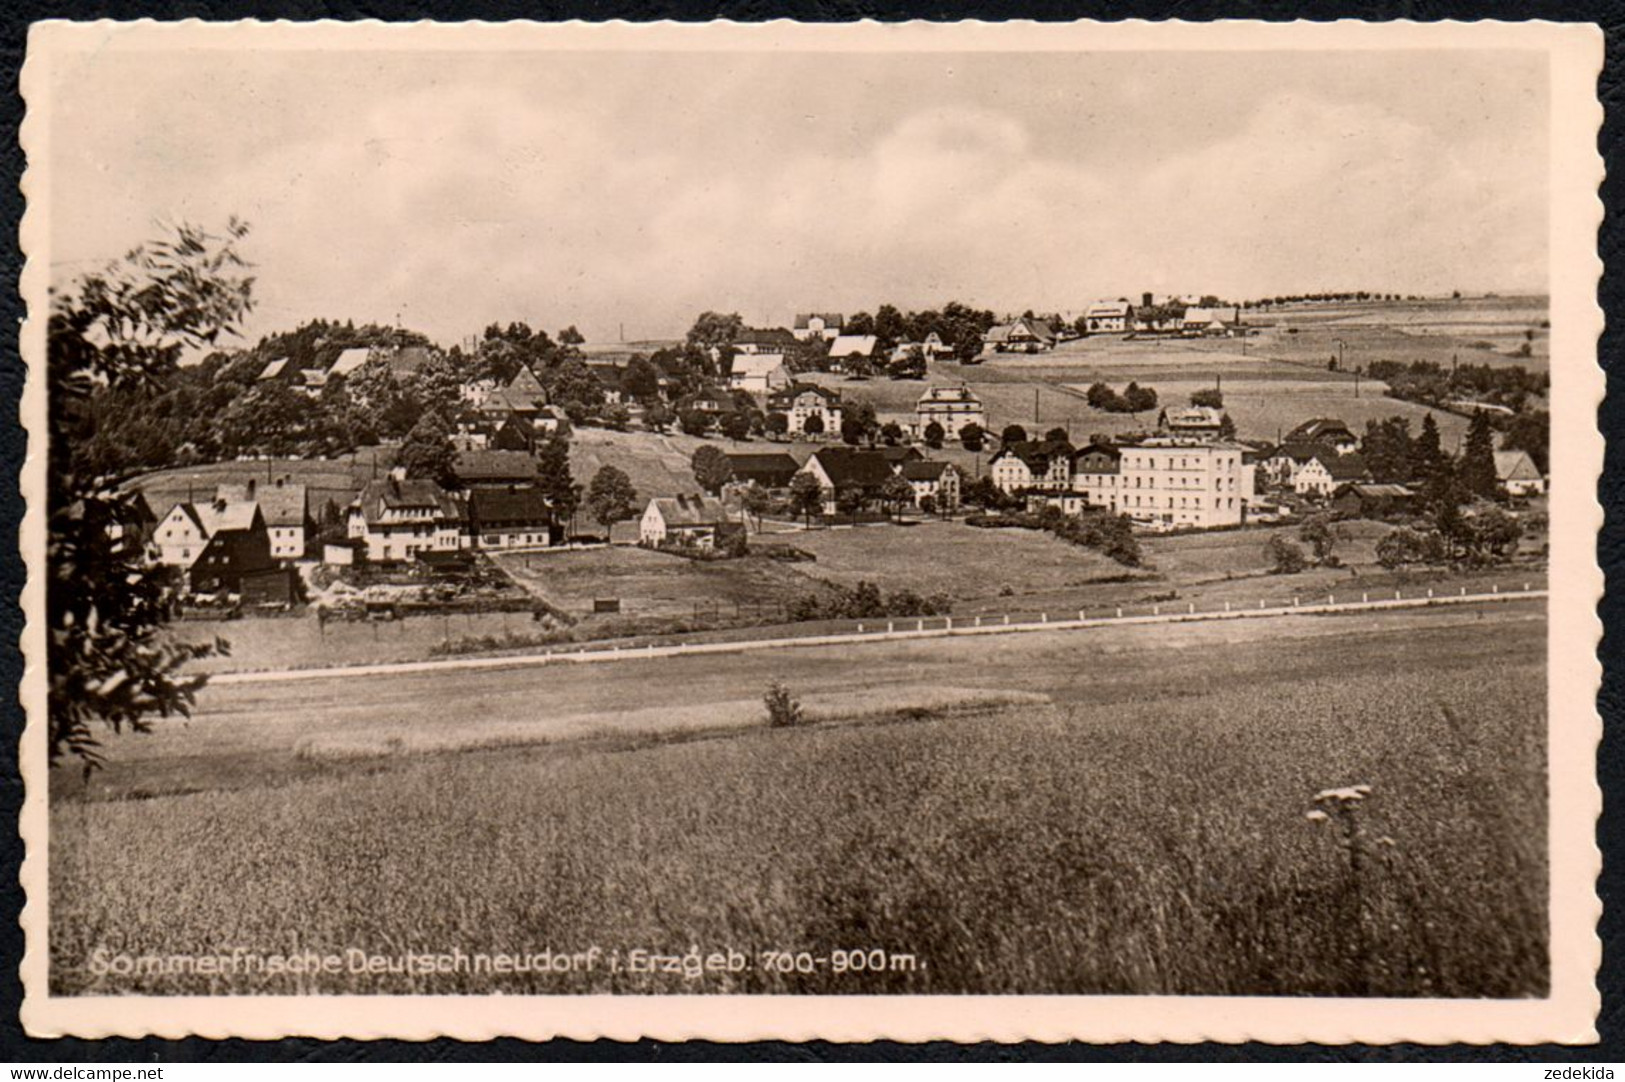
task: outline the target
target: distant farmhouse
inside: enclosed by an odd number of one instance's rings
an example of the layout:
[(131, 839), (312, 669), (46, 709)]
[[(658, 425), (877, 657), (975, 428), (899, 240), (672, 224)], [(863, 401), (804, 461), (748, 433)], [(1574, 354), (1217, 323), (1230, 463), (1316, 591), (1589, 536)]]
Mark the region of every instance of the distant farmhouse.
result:
[(1021, 318), (1008, 323), (992, 326), (984, 336), (984, 348), (993, 352), (1039, 353), (1053, 350), (1057, 340), (1056, 331), (1047, 321), (1035, 318)]
[(840, 335), (845, 324), (844, 316), (839, 313), (806, 313), (796, 315), (791, 333), (797, 340), (804, 341), (820, 338), (831, 341)]
[(730, 523), (723, 505), (720, 501), (701, 495), (680, 495), (650, 499), (640, 522), (639, 535), (640, 543), (652, 547), (675, 545), (703, 549), (713, 549)]
[[(843, 415), (840, 391), (813, 384), (797, 383), (771, 396), (768, 409), (786, 414), (788, 425), (787, 433), (792, 436), (823, 435), (834, 436), (839, 434)], [(814, 418), (818, 418), (814, 433), (809, 433), (807, 425)]]
[(750, 353), (737, 355), (733, 358), (729, 381), (730, 389), (746, 391), (755, 394), (768, 394), (790, 385), (791, 375), (782, 353)]
[(1116, 333), (1132, 330), (1133, 306), (1125, 300), (1102, 300), (1095, 303), (1086, 310), (1084, 319), (1087, 333)]

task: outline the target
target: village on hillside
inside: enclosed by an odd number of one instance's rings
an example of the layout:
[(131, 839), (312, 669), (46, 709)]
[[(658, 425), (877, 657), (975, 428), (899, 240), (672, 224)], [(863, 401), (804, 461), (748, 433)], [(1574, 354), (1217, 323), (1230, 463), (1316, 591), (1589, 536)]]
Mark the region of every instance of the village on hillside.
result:
[[(571, 327), (556, 338), (517, 323), (442, 351), (411, 331), (318, 322), (179, 371), (173, 395), (181, 402), (224, 402), (217, 416), (174, 409), (163, 432), (141, 414), (103, 425), (99, 438), (149, 450), (155, 467), (124, 479), (134, 509), (118, 527), (173, 576), (184, 609), (195, 618), (313, 611), (322, 619), (447, 611), (564, 612), (548, 568), (616, 567), (609, 550), (632, 546), (677, 561), (810, 557), (819, 531), (860, 529), (852, 544), (882, 550), (911, 525), (1042, 532), (1138, 568), (1143, 537), (1292, 526), (1302, 537), (1268, 535), (1270, 570), (1289, 573), (1317, 561), (1301, 552), (1326, 522), (1384, 523), (1380, 555), (1389, 569), (1484, 565), (1510, 558), (1519, 535), (1540, 533), (1545, 487), (1543, 376), (1511, 364), (1441, 365), (1374, 358), (1349, 372), (1336, 354), (1307, 376), (1362, 410), (1363, 426), (1338, 415), (1291, 414), (1297, 384), (1246, 381), (1222, 355), (1199, 386), (1202, 353), (1165, 383), (1190, 390), (1175, 399), (1148, 378), (1113, 386), (1056, 364), (1101, 365), (1151, 350), (1291, 339), (1290, 315), (1328, 310), (1383, 313), (1418, 301), (1368, 293), (1220, 305), (1213, 296), (1097, 301), (1075, 315), (996, 317), (955, 303), (938, 312), (800, 313), (780, 327), (749, 327), (737, 316), (704, 313), (685, 338), (642, 351), (590, 345)], [(1235, 421), (1226, 401), (1250, 386), (1267, 399), (1280, 388), (1273, 432)], [(605, 573), (588, 611), (636, 611), (616, 573)], [(1304, 362), (1276, 362), (1296, 378)], [(569, 552), (554, 564), (528, 556)], [(1456, 426), (1448, 446), (1438, 421)]]

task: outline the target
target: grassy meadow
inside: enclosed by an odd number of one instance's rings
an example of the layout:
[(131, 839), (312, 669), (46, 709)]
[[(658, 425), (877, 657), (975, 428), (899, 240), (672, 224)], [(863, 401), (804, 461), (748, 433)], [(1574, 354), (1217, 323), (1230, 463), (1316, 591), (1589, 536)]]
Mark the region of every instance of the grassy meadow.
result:
[[(192, 727), (117, 741), (110, 774), (89, 787), (52, 784), (50, 981), (56, 994), (357, 992), (1182, 993), (1518, 997), (1546, 991), (1544, 618), (1534, 604), (1489, 612), (1445, 611), (1025, 636), (627, 664), (625, 672), (520, 671), (315, 686), (209, 689)], [(698, 978), (597, 967), (552, 974), (340, 974), (318, 977), (95, 976), (87, 964), (98, 948), (132, 954), (221, 951), (576, 952), (596, 946), (607, 952), (741, 951), (749, 966)], [(609, 737), (576, 728), (528, 743), (514, 726), (577, 717), (584, 708), (674, 719), (674, 729)], [(811, 724), (782, 730), (751, 723), (740, 693), (776, 677), (815, 707)], [(763, 966), (763, 952), (885, 951), (882, 971), (782, 973)], [(1338, 825), (1306, 819), (1320, 789), (1369, 784), (1352, 845)], [(397, 746), (341, 740), (368, 730), (402, 734)], [(474, 738), (496, 722), (509, 727), (495, 743)], [(694, 723), (714, 703), (719, 727)]]

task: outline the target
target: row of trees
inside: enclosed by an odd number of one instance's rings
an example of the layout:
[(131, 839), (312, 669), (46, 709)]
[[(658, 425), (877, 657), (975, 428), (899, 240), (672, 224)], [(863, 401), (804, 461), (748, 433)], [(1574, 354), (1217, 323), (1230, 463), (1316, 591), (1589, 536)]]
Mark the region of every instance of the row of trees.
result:
[(1155, 389), (1141, 386), (1132, 380), (1120, 394), (1105, 382), (1097, 382), (1089, 387), (1085, 397), (1092, 408), (1106, 412), (1135, 414), (1157, 408), (1159, 399)]
[(1494, 364), (1454, 364), (1448, 368), (1436, 362), (1424, 360), (1409, 361), (1377, 360), (1367, 365), (1366, 374), (1387, 383), (1390, 397), (1441, 407), (1453, 401), (1467, 400), (1504, 406), (1515, 412), (1523, 411), (1530, 399), (1546, 395), (1550, 388), (1550, 373), (1533, 372), (1520, 365)]

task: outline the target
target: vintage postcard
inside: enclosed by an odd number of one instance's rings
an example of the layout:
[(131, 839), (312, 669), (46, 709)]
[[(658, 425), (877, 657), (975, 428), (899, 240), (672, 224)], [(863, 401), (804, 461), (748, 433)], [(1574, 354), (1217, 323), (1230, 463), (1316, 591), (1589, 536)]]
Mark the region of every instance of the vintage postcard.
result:
[(1380, 1042), (1591, 1042), (1597, 1011), (1598, 472), (1599, 30), (1566, 24), (51, 24), (33, 27), (26, 62), (26, 595), (25, 1026), (40, 1035)]

